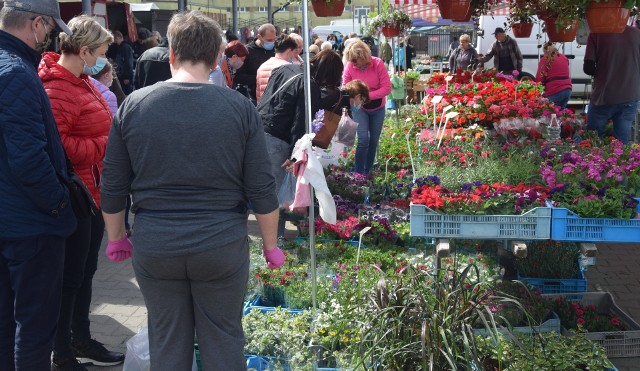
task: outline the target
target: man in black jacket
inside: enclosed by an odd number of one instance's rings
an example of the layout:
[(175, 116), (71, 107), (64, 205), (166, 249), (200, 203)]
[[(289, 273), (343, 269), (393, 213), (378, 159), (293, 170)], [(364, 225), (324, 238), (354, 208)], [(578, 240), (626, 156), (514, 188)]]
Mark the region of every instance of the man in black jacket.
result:
[(169, 59), (168, 39), (164, 38), (158, 47), (154, 47), (147, 50), (141, 55), (137, 62), (135, 81), (135, 85), (136, 89), (155, 84), (156, 82), (163, 81), (171, 78)]
[(113, 31), (114, 43), (112, 49), (107, 52), (107, 57), (114, 59), (117, 73), (120, 84), (125, 94), (130, 94), (133, 90), (133, 65), (134, 61), (133, 56), (133, 50), (129, 44), (125, 42), (123, 34), (119, 31)]
[(65, 156), (48, 98), (36, 69), (41, 59), (40, 50), (45, 47), (51, 31), (57, 27), (67, 34), (72, 33), (61, 19), (57, 0), (5, 0), (0, 13), (0, 175), (0, 276), (0, 370), (51, 370), (51, 354), (60, 306), (64, 262), (65, 240), (76, 228), (76, 219), (70, 204), (69, 194), (61, 179), (67, 176)]
[(257, 39), (246, 46), (249, 52), (242, 67), (236, 73), (234, 80), (234, 84), (239, 85), (244, 85), (255, 103), (256, 97), (256, 77), (258, 68), (270, 58), (275, 56), (274, 45), (276, 37), (276, 28), (271, 24), (268, 23), (261, 25), (258, 29)]

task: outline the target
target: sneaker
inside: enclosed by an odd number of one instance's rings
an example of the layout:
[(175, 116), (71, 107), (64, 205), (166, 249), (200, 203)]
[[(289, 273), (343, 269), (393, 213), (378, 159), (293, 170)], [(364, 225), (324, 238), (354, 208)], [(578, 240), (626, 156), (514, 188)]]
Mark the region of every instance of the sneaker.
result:
[(91, 364), (95, 366), (111, 366), (123, 363), (125, 357), (124, 353), (108, 351), (103, 345), (103, 344), (91, 338), (90, 340), (82, 342), (72, 342), (72, 349), (76, 358), (84, 365)]
[(57, 359), (54, 358), (51, 364), (51, 371), (88, 371), (76, 358), (70, 357), (69, 358)]

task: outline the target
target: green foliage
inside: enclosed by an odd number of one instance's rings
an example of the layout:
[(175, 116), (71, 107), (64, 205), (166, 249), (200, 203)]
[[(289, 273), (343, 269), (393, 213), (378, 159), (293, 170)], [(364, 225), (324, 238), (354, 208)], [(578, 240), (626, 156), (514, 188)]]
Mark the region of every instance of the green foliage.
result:
[(548, 240), (542, 241), (532, 241), (527, 244), (527, 256), (524, 258), (516, 258), (515, 263), (519, 273), (522, 277), (535, 278), (570, 279), (576, 278), (579, 272), (578, 259), (580, 255), (580, 250), (576, 243), (570, 242), (560, 242)]

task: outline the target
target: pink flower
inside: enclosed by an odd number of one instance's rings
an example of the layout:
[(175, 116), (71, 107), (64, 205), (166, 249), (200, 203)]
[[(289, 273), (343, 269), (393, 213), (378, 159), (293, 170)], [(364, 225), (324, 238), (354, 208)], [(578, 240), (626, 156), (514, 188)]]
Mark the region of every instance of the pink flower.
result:
[(585, 324), (585, 320), (582, 318), (578, 318), (577, 320), (577, 324), (579, 325), (583, 325)]

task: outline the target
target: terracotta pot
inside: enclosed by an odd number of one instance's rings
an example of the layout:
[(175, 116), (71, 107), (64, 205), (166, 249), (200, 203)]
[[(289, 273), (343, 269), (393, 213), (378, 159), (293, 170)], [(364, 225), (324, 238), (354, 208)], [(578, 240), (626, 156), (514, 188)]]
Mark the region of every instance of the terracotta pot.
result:
[(383, 26), (382, 28), (382, 32), (384, 36), (388, 38), (396, 36), (398, 36), (400, 32), (398, 27), (391, 27)]
[(344, 10), (345, 2), (347, 0), (333, 0), (328, 3), (324, 0), (311, 0), (312, 7), (314, 12), (316, 16), (321, 17), (328, 17), (341, 16)]
[(467, 12), (463, 18), (459, 19), (452, 19), (453, 21), (458, 22), (468, 22), (471, 18), (473, 11), (473, 7), (471, 6), (470, 5), (467, 11)]
[(447, 19), (464, 19), (471, 5), (471, 0), (438, 0), (437, 2), (442, 18)]
[(556, 18), (546, 18), (545, 21), (545, 26), (546, 32), (550, 41), (555, 42), (572, 42), (575, 38), (577, 34), (578, 30), (578, 20), (573, 20), (571, 24), (565, 26), (559, 29), (556, 26)]
[(533, 23), (513, 23), (511, 26), (514, 37), (519, 38), (526, 38), (530, 37), (533, 27)]
[(624, 0), (610, 0), (607, 2), (599, 2), (591, 1), (587, 7), (586, 18), (591, 32), (596, 33), (620, 33), (624, 31), (630, 15), (630, 9), (624, 8)]

